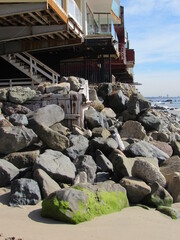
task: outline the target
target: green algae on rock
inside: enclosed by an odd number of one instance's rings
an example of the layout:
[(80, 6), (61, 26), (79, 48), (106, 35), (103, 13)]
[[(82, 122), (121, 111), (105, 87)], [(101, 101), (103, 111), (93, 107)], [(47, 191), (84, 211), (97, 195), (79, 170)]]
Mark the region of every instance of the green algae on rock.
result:
[(113, 181), (108, 181), (103, 183), (99, 183), (95, 185), (87, 184), (81, 184), (65, 189), (52, 193), (49, 197), (44, 200), (42, 204), (42, 213), (41, 213), (43, 217), (47, 217), (64, 222), (75, 224), (93, 219), (95, 216), (99, 216), (115, 212), (120, 211), (124, 208), (129, 206), (128, 200), (127, 198), (125, 189), (119, 184), (115, 184)]
[(180, 210), (177, 209), (172, 207), (163, 206), (159, 206), (157, 209), (158, 211), (170, 217), (175, 220), (179, 218), (180, 218)]

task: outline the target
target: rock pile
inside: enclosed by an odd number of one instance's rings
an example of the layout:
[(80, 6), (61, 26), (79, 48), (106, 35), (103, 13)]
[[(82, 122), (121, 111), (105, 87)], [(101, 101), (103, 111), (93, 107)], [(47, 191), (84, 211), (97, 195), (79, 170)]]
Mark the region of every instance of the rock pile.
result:
[(120, 84), (105, 83), (90, 89), (90, 98), (92, 102), (84, 114), (84, 128), (74, 125), (70, 128), (64, 126), (65, 113), (61, 106), (51, 104), (32, 111), (25, 106), (26, 100), (35, 99), (38, 94), (48, 94), (52, 92), (64, 95), (72, 91), (80, 92), (82, 80), (75, 77), (62, 78), (61, 83), (54, 85), (48, 83), (39, 85), (37, 91), (21, 87), (15, 87), (8, 89), (0, 89), (0, 187), (5, 187), (11, 184), (11, 193), (9, 205), (13, 206), (27, 204), (35, 204), (43, 198), (42, 211), (43, 216), (73, 223), (77, 223), (91, 219), (95, 216), (121, 210), (124, 207), (128, 207), (128, 201), (132, 204), (143, 204), (154, 207), (174, 218), (179, 217), (179, 210), (171, 208), (172, 202), (180, 202), (180, 122), (176, 117), (167, 112), (152, 109), (150, 103), (131, 86)]

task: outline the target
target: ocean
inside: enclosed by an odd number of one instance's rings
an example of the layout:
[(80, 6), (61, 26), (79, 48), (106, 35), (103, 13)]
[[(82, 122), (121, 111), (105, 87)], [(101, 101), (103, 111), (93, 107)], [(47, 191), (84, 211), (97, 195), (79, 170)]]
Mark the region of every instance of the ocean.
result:
[(151, 102), (152, 106), (157, 106), (161, 107), (165, 110), (169, 111), (171, 113), (178, 115), (180, 118), (180, 97), (146, 97), (146, 99), (147, 99)]

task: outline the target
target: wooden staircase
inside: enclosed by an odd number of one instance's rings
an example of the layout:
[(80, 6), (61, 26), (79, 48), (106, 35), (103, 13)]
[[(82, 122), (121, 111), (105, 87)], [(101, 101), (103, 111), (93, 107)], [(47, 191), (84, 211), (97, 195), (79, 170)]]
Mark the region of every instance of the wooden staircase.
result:
[[(37, 59), (30, 54), (26, 52), (22, 52), (24, 53), (18, 53), (5, 55), (1, 56), (2, 58), (19, 70), (31, 79), (32, 81), (31, 86), (36, 85), (44, 81), (48, 81), (54, 84), (54, 83), (58, 83), (60, 76), (59, 74)], [(23, 85), (23, 81), (22, 84), (20, 85)], [(1, 86), (1, 82), (0, 84)]]

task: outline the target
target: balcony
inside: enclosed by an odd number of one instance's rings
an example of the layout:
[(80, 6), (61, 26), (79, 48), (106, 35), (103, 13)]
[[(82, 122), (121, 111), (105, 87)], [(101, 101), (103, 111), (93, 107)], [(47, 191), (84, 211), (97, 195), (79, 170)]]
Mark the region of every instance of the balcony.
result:
[(134, 49), (126, 49), (126, 54), (127, 66), (130, 67), (134, 67), (135, 61), (135, 53)]
[(68, 16), (74, 20), (79, 26), (82, 31), (82, 13), (78, 7), (75, 1), (73, 0), (68, 0), (67, 3), (67, 10)]

